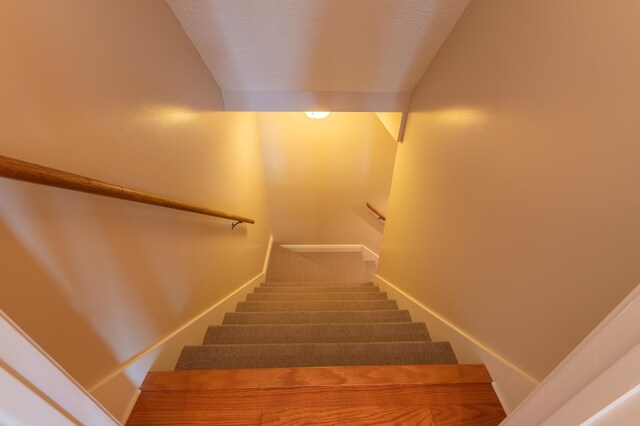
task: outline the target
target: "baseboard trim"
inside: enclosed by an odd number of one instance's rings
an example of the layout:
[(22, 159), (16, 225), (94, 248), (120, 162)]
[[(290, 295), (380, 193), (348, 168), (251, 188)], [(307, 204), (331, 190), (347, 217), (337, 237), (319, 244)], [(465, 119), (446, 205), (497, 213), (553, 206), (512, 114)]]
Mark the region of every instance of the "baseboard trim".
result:
[(274, 242), (273, 235), (271, 235), (269, 239), (267, 250), (267, 251), (265, 255), (265, 261), (264, 259), (262, 274), (266, 275), (271, 255), (272, 249)]
[[(67, 421), (63, 424), (87, 424), (103, 426), (114, 426), (119, 424), (118, 419), (96, 398), (92, 395), (7, 315), (0, 308), (0, 367), (6, 374), (2, 376), (4, 389), (15, 392), (10, 395), (14, 398), (0, 402), (0, 414), (8, 408), (7, 415), (18, 420), (35, 419), (24, 414), (37, 409), (40, 414), (45, 413), (53, 423), (54, 419)], [(1, 407), (3, 402), (10, 405)], [(15, 385), (23, 387), (14, 389)], [(19, 393), (15, 393), (19, 389), (23, 390)]]
[(121, 373), (129, 367), (142, 359), (152, 352), (158, 349), (184, 330), (188, 328), (202, 318), (206, 316), (235, 295), (250, 285), (260, 281), (264, 278), (264, 273), (260, 273), (237, 289), (206, 309), (155, 343), (128, 360), (98, 382), (89, 388), (89, 392), (93, 392), (100, 387)]
[[(640, 333), (637, 325), (640, 321), (640, 285), (637, 285), (541, 383), (517, 408), (505, 421), (505, 425), (576, 424), (622, 424), (612, 418), (616, 412), (630, 419), (639, 417), (625, 410), (625, 397), (632, 390), (637, 388)], [(611, 416), (605, 420), (604, 415)]]
[(122, 424), (126, 424), (126, 422), (130, 416), (141, 393), (141, 389), (137, 389), (132, 396), (129, 403), (125, 409), (123, 415), (121, 419)]
[(494, 381), (491, 384), (494, 391), (500, 403), (505, 411), (505, 412), (508, 416), (512, 411), (512, 408), (508, 407), (509, 405), (499, 385)]
[(366, 246), (363, 245), (361, 246), (362, 250), (362, 254), (364, 261), (373, 261), (377, 264), (379, 260), (379, 255), (374, 252)]
[[(235, 290), (204, 310), (125, 362), (121, 364), (95, 384), (87, 388), (88, 392), (93, 395), (102, 388), (111, 385), (111, 388), (121, 386), (117, 380), (119, 376), (138, 376), (134, 379), (129, 379), (137, 389), (140, 385), (144, 376), (161, 352), (164, 347), (179, 335), (186, 332), (192, 327), (196, 326), (198, 322), (216, 313), (220, 309), (227, 313), (226, 305), (235, 302), (235, 299), (241, 300), (247, 292), (261, 283), (266, 275), (266, 270), (269, 263), (274, 236), (270, 236), (263, 266), (263, 271), (243, 284)], [(122, 412), (126, 414), (125, 422), (137, 400), (140, 390), (136, 389), (126, 407), (122, 407)], [(122, 388), (122, 392), (130, 392), (129, 388)], [(127, 373), (135, 370), (134, 374)]]
[(484, 363), (489, 371), (499, 391), (499, 398), (507, 414), (513, 410), (539, 383), (535, 378), (468, 333), (429, 308), (413, 297), (396, 286), (377, 273), (374, 277), (374, 282), (385, 289), (391, 298), (395, 298), (401, 308), (409, 309), (415, 321), (425, 321), (434, 339), (450, 341), (461, 363)]

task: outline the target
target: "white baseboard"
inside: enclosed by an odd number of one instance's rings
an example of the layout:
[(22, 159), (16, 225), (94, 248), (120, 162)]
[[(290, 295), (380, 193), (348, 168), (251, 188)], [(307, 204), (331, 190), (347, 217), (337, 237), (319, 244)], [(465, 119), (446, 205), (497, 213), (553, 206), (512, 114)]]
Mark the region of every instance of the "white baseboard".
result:
[(237, 302), (245, 300), (246, 296), (250, 292), (264, 280), (269, 262), (273, 240), (271, 235), (268, 245), (262, 272), (251, 279), (232, 292), (203, 311), (121, 365), (87, 390), (101, 402), (124, 423), (130, 414), (140, 392), (138, 388), (149, 370), (160, 371), (173, 370), (184, 345), (196, 345), (201, 343), (208, 325), (222, 323), (225, 313), (234, 311)]
[(264, 261), (263, 266), (262, 275), (266, 275), (271, 255), (272, 249), (274, 242), (273, 235), (271, 235), (269, 239), (267, 250)]
[(225, 314), (234, 311), (238, 302), (245, 300), (248, 293), (249, 293), (265, 279), (265, 272), (262, 272), (230, 294), (210, 307), (199, 315), (181, 327), (178, 331), (173, 333), (161, 345), (164, 347), (151, 367), (151, 371), (162, 371), (173, 370), (180, 354), (184, 346), (189, 345), (197, 345), (201, 344), (207, 329), (210, 324), (221, 324)]
[[(99, 400), (104, 407), (124, 425), (127, 421), (141, 392), (138, 388), (140, 384), (132, 382), (130, 378), (132, 370), (125, 370), (118, 375), (105, 382), (91, 391), (92, 396)], [(135, 368), (133, 365), (130, 369)]]
[(362, 250), (362, 254), (364, 261), (373, 261), (377, 264), (379, 260), (379, 255), (374, 252), (366, 246), (363, 245), (361, 246)]
[(507, 411), (508, 404), (504, 394), (503, 394), (502, 390), (494, 380), (491, 384), (494, 391), (500, 403), (505, 411), (506, 414), (510, 414), (511, 411), (512, 413), (512, 408)]
[(433, 340), (450, 341), (459, 362), (464, 364), (475, 363), (485, 364), (494, 381), (493, 385), (507, 415), (538, 385), (538, 381), (521, 369), (491, 349), (432, 310), (379, 275), (374, 275), (374, 282), (386, 291), (391, 299), (396, 299), (400, 308), (409, 310), (414, 321), (425, 322)]
[(121, 419), (122, 424), (126, 424), (127, 421), (130, 416), (141, 393), (141, 389), (137, 389), (135, 393), (132, 395), (129, 403), (126, 407), (123, 413), (123, 415)]
[(543, 381), (504, 422), (505, 425), (516, 426), (559, 425), (636, 425), (640, 411), (640, 368), (640, 327), (640, 285), (638, 285), (590, 333)]

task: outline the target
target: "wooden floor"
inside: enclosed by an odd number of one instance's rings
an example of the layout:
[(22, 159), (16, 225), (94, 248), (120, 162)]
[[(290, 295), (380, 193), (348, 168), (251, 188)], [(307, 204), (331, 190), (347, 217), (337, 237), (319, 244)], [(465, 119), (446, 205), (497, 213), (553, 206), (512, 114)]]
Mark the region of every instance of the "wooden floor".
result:
[(150, 372), (142, 387), (142, 393), (128, 421), (127, 425), (438, 425), (497, 425), (506, 417), (491, 385), (491, 380), (483, 365), (461, 365), (435, 366), (421, 365), (417, 366), (387, 366), (228, 370), (159, 372)]

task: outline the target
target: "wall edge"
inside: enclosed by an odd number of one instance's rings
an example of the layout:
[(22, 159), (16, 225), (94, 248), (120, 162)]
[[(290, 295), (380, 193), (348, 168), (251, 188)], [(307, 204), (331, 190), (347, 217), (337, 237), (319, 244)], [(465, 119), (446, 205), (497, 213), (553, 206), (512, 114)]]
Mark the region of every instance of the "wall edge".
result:
[(422, 321), (426, 323), (432, 336), (437, 339), (446, 340), (451, 343), (455, 353), (461, 363), (482, 363), (486, 365), (494, 381), (494, 389), (497, 385), (500, 390), (501, 402), (508, 415), (539, 383), (536, 379), (467, 332), (461, 329), (380, 275), (376, 274), (374, 278), (374, 283), (384, 288), (391, 298), (397, 299), (400, 309), (409, 309), (414, 321)]

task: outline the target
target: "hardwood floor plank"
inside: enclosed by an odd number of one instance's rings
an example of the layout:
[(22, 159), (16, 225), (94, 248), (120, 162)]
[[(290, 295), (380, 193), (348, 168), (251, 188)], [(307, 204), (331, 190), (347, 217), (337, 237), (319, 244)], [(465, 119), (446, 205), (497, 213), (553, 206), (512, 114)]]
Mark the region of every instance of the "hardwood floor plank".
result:
[(191, 426), (212, 425), (239, 426), (260, 425), (262, 414), (262, 410), (223, 410), (209, 411), (205, 410), (197, 411), (160, 410), (148, 411), (138, 410), (134, 409), (126, 424), (128, 426), (145, 426), (149, 425), (160, 426)]
[(323, 367), (295, 368), (245, 369), (187, 371), (149, 372), (141, 388), (143, 391), (148, 390), (209, 389), (220, 388), (284, 387), (293, 386), (362, 385), (383, 383), (396, 384), (432, 384), (491, 383), (491, 378), (484, 365), (402, 365), (396, 366)]
[(500, 404), (475, 404), (471, 405), (433, 405), (430, 407), (436, 426), (494, 426), (498, 425), (506, 418), (506, 414)]
[(292, 409), (288, 408), (264, 410), (261, 425), (270, 426), (282, 425), (295, 426), (309, 425), (320, 426), (347, 425), (373, 425), (380, 426), (403, 425), (420, 425), (431, 426), (435, 425), (429, 407), (405, 406), (401, 407), (393, 406), (386, 407), (374, 406), (361, 406), (359, 407), (317, 408), (302, 408)]
[(490, 384), (462, 384), (458, 385), (353, 385), (340, 386), (242, 389), (188, 390), (172, 391), (143, 391), (135, 408), (143, 411), (164, 410), (184, 410), (188, 411), (234, 409), (264, 409), (284, 407), (300, 408), (309, 407), (327, 407), (385, 405), (412, 406), (419, 405), (423, 406), (438, 405), (500, 404)]

